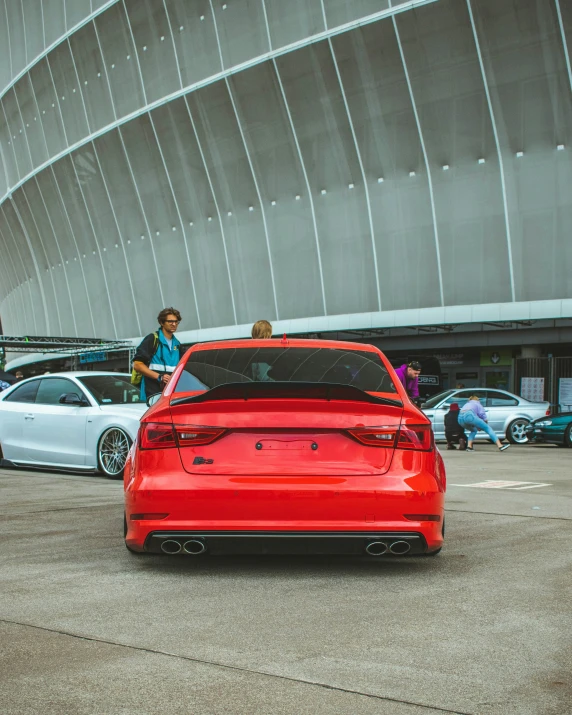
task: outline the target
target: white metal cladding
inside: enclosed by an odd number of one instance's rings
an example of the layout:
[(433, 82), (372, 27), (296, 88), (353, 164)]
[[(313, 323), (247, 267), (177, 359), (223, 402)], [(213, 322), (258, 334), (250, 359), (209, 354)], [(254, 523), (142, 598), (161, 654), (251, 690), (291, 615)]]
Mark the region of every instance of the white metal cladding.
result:
[[(76, 10), (68, 4), (68, 16), (55, 21), (41, 2), (39, 16), (0, 6), (0, 39), (10, 79), (4, 86), (0, 116), (0, 177), (6, 177), (0, 224), (9, 259), (0, 273), (0, 311), (6, 328), (17, 312), (29, 333), (44, 326), (63, 333), (96, 333), (102, 311), (110, 316), (108, 334), (141, 335), (163, 305), (141, 304), (141, 293), (156, 293), (162, 304), (186, 305), (189, 334), (207, 336), (213, 331), (229, 336), (246, 321), (279, 316), (278, 326), (350, 326), (367, 318), (381, 327), (389, 320), (409, 320), (399, 307), (425, 312), (462, 303), (466, 286), (472, 288), (467, 304), (496, 305), (505, 285), (507, 301), (558, 301), (572, 296), (572, 248), (568, 239), (572, 202), (566, 189), (572, 182), (572, 74), (568, 41), (572, 28), (572, 6), (553, 0), (500, 4), (495, 0), (411, 0), (358, 19), (358, 4), (341, 11), (338, 3), (320, 2), (325, 30), (316, 32), (310, 5), (293, 17), (290, 3), (233, 1), (226, 9), (209, 1), (210, 12), (201, 18), (199, 3), (122, 3), (134, 50), (114, 54), (106, 11), (114, 12), (115, 0), (104, 4), (78, 23)], [(362, 188), (348, 176), (345, 186), (336, 178), (347, 165), (344, 155), (357, 157), (365, 194), (362, 218), (352, 200)], [(126, 63), (141, 81), (140, 107), (123, 116), (119, 92), (128, 91)], [(265, 100), (256, 84), (237, 79), (260, 76), (271, 84), (280, 130), (265, 123)], [(419, 142), (429, 184), (415, 180), (405, 136)], [(453, 136), (444, 139), (435, 120), (440, 103), (460, 136), (475, 138), (459, 149)], [(422, 57), (434, 68), (458, 63), (456, 82), (440, 82), (437, 68), (418, 81)], [(185, 280), (170, 281), (167, 236), (178, 252), (177, 269), (187, 271)], [(402, 104), (403, 93), (387, 91), (384, 70), (409, 92), (410, 106)], [(83, 28), (95, 54), (90, 64), (74, 34)], [(113, 254), (97, 219), (108, 214), (106, 225), (117, 237)], [(99, 113), (88, 95), (104, 87), (106, 108)], [(217, 225), (218, 250), (210, 246), (204, 227)], [(257, 213), (261, 238), (251, 239), (244, 227), (256, 224)], [(307, 222), (302, 241), (289, 218)], [(312, 112), (321, 104), (336, 111), (336, 118)], [(245, 203), (240, 186), (253, 186), (254, 200)], [(440, 49), (463, 36), (458, 54)], [(285, 300), (283, 286), (296, 286), (296, 301)], [(187, 47), (193, 54), (193, 82), (189, 83)], [(185, 191), (192, 193), (195, 222), (185, 202)], [(465, 63), (480, 68), (461, 81)], [(370, 40), (383, 34), (397, 49)], [(234, 178), (221, 190), (221, 170)], [(272, 174), (289, 173), (281, 183), (272, 184)], [(428, 32), (415, 34), (414, 15)], [(157, 100), (157, 84), (171, 89)], [(117, 147), (117, 162), (103, 148)], [(186, 33), (199, 28), (191, 47)], [(81, 123), (69, 113), (80, 105)], [(417, 213), (423, 201), (429, 208), (423, 218)], [(327, 214), (335, 197), (336, 220)], [(211, 286), (208, 298), (196, 286)], [(219, 123), (221, 111), (234, 119)], [(181, 139), (197, 141), (192, 151)], [(479, 186), (478, 198), (465, 187)], [(113, 323), (122, 311), (128, 321)], [(315, 278), (296, 281), (296, 273)], [(152, 197), (149, 186), (163, 187)], [(145, 151), (153, 160), (138, 161)], [(117, 295), (130, 305), (117, 305)], [(27, 28), (15, 25), (22, 16)]]

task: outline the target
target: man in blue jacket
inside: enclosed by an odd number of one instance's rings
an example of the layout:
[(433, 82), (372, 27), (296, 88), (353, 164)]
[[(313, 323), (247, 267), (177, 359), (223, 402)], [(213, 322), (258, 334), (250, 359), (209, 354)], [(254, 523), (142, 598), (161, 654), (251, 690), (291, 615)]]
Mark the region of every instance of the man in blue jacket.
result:
[(141, 399), (144, 401), (154, 394), (160, 393), (169, 382), (174, 371), (180, 359), (180, 343), (174, 335), (181, 321), (181, 315), (179, 311), (170, 307), (164, 309), (159, 313), (158, 318), (160, 329), (146, 336), (138, 347), (134, 357), (133, 368), (142, 375), (141, 386)]

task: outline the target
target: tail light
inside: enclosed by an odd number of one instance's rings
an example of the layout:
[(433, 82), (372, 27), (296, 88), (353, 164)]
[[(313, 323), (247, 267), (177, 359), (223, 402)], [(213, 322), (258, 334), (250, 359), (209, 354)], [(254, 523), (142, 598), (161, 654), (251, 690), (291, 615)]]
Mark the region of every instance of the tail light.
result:
[(349, 434), (363, 444), (369, 446), (404, 449), (426, 451), (430, 451), (434, 448), (433, 432), (430, 424), (424, 424), (422, 425), (411, 425), (396, 427), (392, 426), (383, 427), (361, 428), (348, 430)]
[(550, 416), (551, 414), (551, 408), (550, 405), (546, 411), (545, 416)]
[(139, 445), (141, 449), (162, 449), (180, 447), (202, 446), (212, 443), (226, 432), (226, 428), (203, 427), (180, 425), (175, 425), (168, 423), (143, 423), (140, 428)]

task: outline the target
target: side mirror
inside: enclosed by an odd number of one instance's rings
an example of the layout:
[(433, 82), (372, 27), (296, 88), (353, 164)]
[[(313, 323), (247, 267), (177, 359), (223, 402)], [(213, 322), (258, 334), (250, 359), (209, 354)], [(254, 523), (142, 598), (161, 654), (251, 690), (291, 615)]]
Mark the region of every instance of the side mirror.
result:
[(161, 397), (163, 393), (156, 393), (148, 398), (146, 402), (147, 406), (150, 407), (156, 403)]
[(65, 393), (67, 394), (62, 394), (59, 400), (60, 404), (81, 406), (82, 405), (86, 405), (88, 404), (86, 400), (76, 393)]

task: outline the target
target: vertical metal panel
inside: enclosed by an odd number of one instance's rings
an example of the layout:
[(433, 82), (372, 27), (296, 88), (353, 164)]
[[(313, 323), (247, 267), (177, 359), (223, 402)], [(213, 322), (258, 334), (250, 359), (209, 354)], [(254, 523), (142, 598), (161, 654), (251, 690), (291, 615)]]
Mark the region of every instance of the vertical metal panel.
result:
[(511, 294), (513, 303), (516, 300), (511, 234), (510, 224), (508, 212), (508, 205), (504, 165), (496, 119), (485, 69), (479, 40), (472, 10), (471, 0), (466, 0), (467, 6), (476, 47), (487, 100), (489, 109), (498, 156), (503, 196), (503, 201), (505, 216), (510, 277)]
[[(322, 262), (318, 229), (312, 190), (311, 189), (308, 176), (299, 141), (286, 95), (281, 77), (276, 60), (273, 57), (272, 62), (290, 125), (296, 147), (301, 168), (304, 176), (309, 199), (316, 242), (318, 263), (321, 285), (322, 298), (324, 310), (324, 315), (327, 315), (327, 305), (326, 301)], [(272, 41), (265, 0), (262, 0), (262, 4), (270, 50), (272, 50)]]
[(6, 20), (7, 33), (8, 39), (8, 53), (10, 64), (10, 77), (13, 78), (13, 69), (11, 49), (10, 28), (9, 20), (8, 15), (7, 4), (8, 0), (4, 0), (4, 8)]
[[(74, 303), (71, 292), (69, 281), (65, 267), (65, 262), (58, 239), (57, 234), (53, 225), (49, 211), (41, 190), (37, 177), (38, 176), (34, 176), (34, 179), (38, 193), (40, 197), (46, 213), (54, 239), (63, 269), (70, 302), (70, 307), (75, 334), (77, 337), (79, 335), (78, 331), (76, 318), (75, 316)], [(31, 212), (32, 209), (26, 196), (26, 198)]]
[[(427, 173), (431, 207), (434, 226), (435, 244), (437, 259), (438, 275), (441, 301), (441, 305), (444, 306), (444, 293), (440, 252), (439, 236), (438, 229), (435, 203), (431, 168), (430, 167), (423, 134), (415, 100), (405, 57), (395, 16), (393, 15), (392, 20), (406, 79), (418, 131)], [(389, 0), (390, 8), (392, 7), (392, 0)]]
[(555, 0), (558, 20), (562, 41), (565, 57), (567, 69), (571, 89), (572, 91), (572, 68), (570, 56), (566, 36), (562, 15), (560, 3), (560, 0)]
[(208, 166), (193, 117), (188, 103), (187, 96), (183, 97), (187, 111), (200, 154), (202, 163), (205, 171), (216, 209), (219, 221), (227, 269), (234, 319), (236, 325), (238, 322), (234, 293), (226, 240), (223, 222), (221, 212)]

